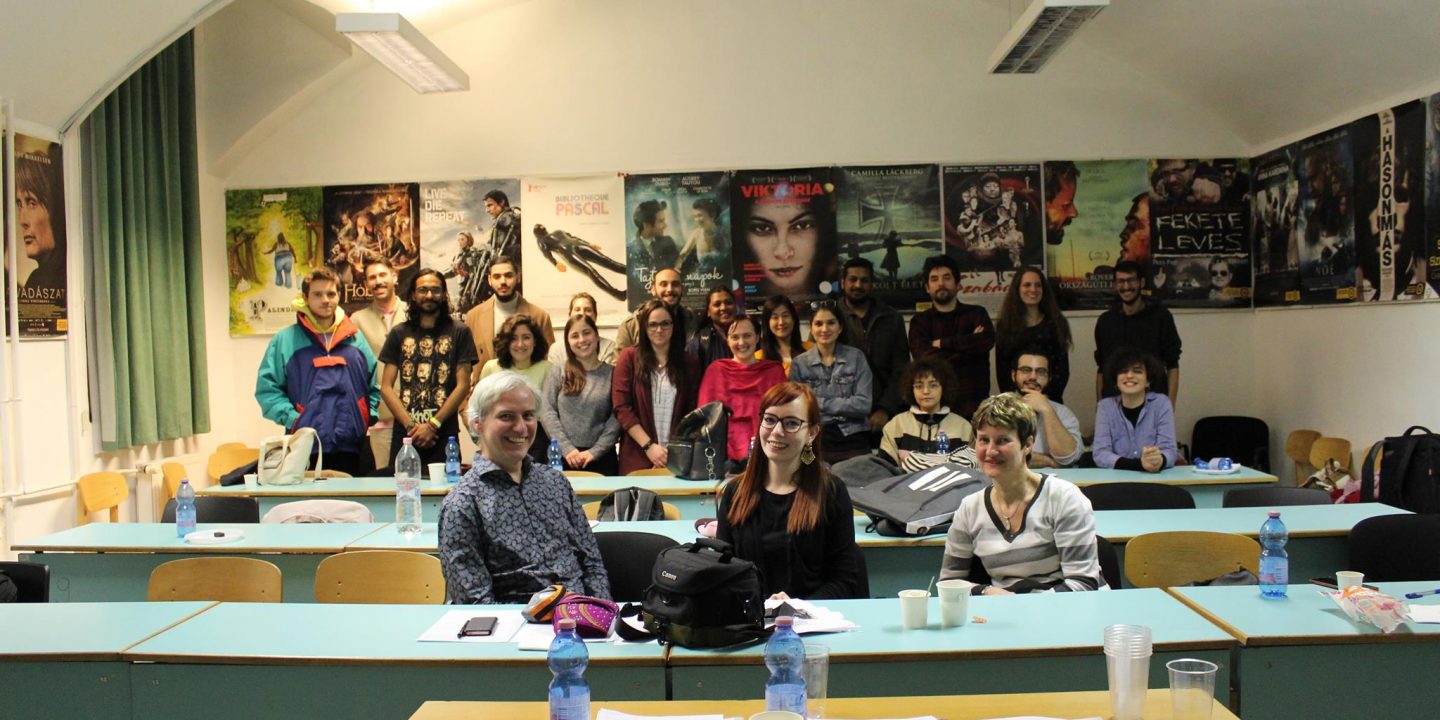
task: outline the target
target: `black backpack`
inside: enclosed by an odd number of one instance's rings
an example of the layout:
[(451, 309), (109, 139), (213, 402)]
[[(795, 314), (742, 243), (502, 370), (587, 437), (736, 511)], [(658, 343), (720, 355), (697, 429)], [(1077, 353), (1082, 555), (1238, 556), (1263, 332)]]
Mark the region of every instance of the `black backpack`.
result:
[(656, 521), (664, 519), (664, 506), (657, 494), (653, 491), (632, 486), (611, 492), (601, 500), (596, 519), (600, 521)]
[(758, 568), (754, 563), (734, 557), (728, 542), (699, 537), (695, 542), (668, 548), (658, 554), (652, 573), (652, 585), (645, 590), (642, 607), (627, 606), (622, 615), (641, 613), (648, 635), (639, 633), (622, 621), (617, 627), (619, 634), (626, 639), (657, 638), (660, 643), (692, 648), (721, 647), (766, 639), (770, 634), (764, 628), (764, 602)]
[[(1361, 502), (1376, 501), (1420, 513), (1440, 513), (1440, 437), (1421, 426), (1412, 426), (1401, 436), (1387, 438), (1373, 446), (1364, 459), (1360, 495)], [(1380, 473), (1377, 477), (1377, 460)]]

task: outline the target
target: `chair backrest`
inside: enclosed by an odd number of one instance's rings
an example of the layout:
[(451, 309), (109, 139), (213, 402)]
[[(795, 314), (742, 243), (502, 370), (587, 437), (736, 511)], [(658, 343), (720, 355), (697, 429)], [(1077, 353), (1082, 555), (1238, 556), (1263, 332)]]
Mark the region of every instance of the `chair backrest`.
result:
[(1262, 419), (1245, 416), (1210, 416), (1199, 419), (1193, 427), (1191, 441), (1193, 458), (1230, 457), (1233, 461), (1267, 473), (1270, 469), (1269, 454), (1269, 427)]
[(120, 472), (104, 471), (83, 475), (77, 481), (77, 525), (88, 524), (90, 514), (100, 510), (109, 509), (109, 522), (119, 522), (120, 518), (119, 510), (121, 505), (128, 500), (129, 492), (124, 476)]
[[(246, 497), (222, 497), (196, 496), (196, 520), (200, 523), (260, 523), (259, 502), (256, 498)], [(177, 501), (173, 498), (166, 503), (161, 516), (161, 523), (174, 523), (175, 519)]]
[(1330, 505), (1332, 501), (1329, 492), (1312, 488), (1284, 487), (1261, 487), (1259, 488), (1243, 488), (1227, 490), (1223, 495), (1222, 507), (1270, 507), (1308, 505)]
[[(681, 514), (677, 506), (671, 503), (662, 501), (663, 517), (664, 520), (677, 520), (681, 519)], [(594, 501), (582, 504), (582, 509), (588, 519), (593, 520), (597, 519), (601, 501)]]
[(195, 557), (170, 561), (157, 566), (150, 575), (147, 597), (148, 601), (170, 601), (281, 602), (283, 593), (282, 573), (273, 563), (252, 558), (232, 557)]
[(177, 462), (165, 462), (161, 464), (161, 468), (165, 492), (167, 498), (174, 498), (182, 481), (188, 477), (185, 467), (181, 464)]
[(1352, 447), (1350, 441), (1340, 438), (1322, 437), (1315, 440), (1310, 451), (1310, 465), (1316, 468), (1323, 467), (1327, 461), (1333, 459), (1337, 461), (1340, 467), (1355, 476), (1352, 460)]
[(374, 522), (374, 516), (364, 504), (355, 501), (332, 499), (313, 499), (281, 503), (267, 511), (261, 519), (262, 523), (282, 524), (333, 523), (365, 523)]
[(1407, 581), (1440, 580), (1440, 522), (1440, 514), (1405, 514), (1372, 517), (1362, 520), (1353, 527), (1348, 539), (1349, 551), (1348, 569), (1363, 572), (1367, 581)]
[(241, 446), (236, 448), (233, 443), (216, 450), (207, 461), (207, 475), (210, 485), (218, 484), (222, 476), (244, 465), (259, 462), (259, 449)]
[(626, 476), (674, 476), (668, 468), (646, 468), (626, 473)]
[(368, 550), (345, 552), (330, 556), (321, 561), (316, 571), (314, 590), (316, 602), (327, 603), (402, 604), (443, 604), (446, 597), (446, 586), (439, 558), (424, 553), (405, 551)]
[(1122, 589), (1122, 577), (1117, 552), (1112, 544), (1106, 538), (1096, 535), (1097, 555), (1103, 578), (1110, 589)]
[(1126, 546), (1124, 572), (1126, 578), (1133, 587), (1174, 587), (1211, 579), (1243, 567), (1257, 574), (1260, 549), (1258, 541), (1243, 535), (1202, 531), (1173, 531), (1143, 534), (1132, 538)]
[(1191, 509), (1195, 507), (1193, 496), (1182, 487), (1148, 482), (1116, 482), (1114, 483), (1098, 483), (1080, 487), (1081, 491), (1090, 500), (1094, 510)]
[(232, 449), (244, 449), (248, 447), (242, 442), (228, 442), (220, 444), (216, 447), (216, 451)]
[(644, 590), (651, 585), (653, 570), (656, 558), (661, 551), (678, 544), (674, 539), (661, 535), (641, 532), (618, 531), (595, 533), (601, 556), (609, 577), (612, 600), (619, 602), (637, 602), (643, 599)]
[(604, 477), (604, 474), (591, 471), (577, 470), (564, 470), (564, 475), (569, 478), (586, 477)]
[(16, 602), (25, 603), (47, 603), (49, 598), (50, 571), (47, 565), (41, 563), (17, 561), (0, 561), (0, 571), (10, 578), (17, 590)]
[(1311, 449), (1315, 441), (1321, 437), (1321, 433), (1313, 430), (1302, 429), (1292, 431), (1287, 438), (1285, 448), (1286, 456), (1295, 463), (1296, 486), (1302, 485), (1309, 473), (1308, 467)]

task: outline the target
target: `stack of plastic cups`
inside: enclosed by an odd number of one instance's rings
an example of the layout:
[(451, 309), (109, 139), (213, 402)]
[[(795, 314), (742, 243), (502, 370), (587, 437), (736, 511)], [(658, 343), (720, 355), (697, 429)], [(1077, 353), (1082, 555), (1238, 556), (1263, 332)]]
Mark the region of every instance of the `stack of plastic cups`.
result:
[(1104, 648), (1106, 656), (1109, 685), (1109, 692), (1114, 720), (1141, 720), (1148, 686), (1150, 657), (1152, 653), (1151, 630), (1147, 626), (1133, 625), (1111, 625), (1104, 630)]

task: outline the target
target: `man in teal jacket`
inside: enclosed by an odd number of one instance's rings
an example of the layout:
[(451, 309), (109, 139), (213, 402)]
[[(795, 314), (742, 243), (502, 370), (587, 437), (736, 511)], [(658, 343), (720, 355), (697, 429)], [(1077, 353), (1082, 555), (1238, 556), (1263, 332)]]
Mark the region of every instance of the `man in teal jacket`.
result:
[(265, 417), (292, 432), (303, 426), (316, 429), (324, 455), (324, 467), (359, 476), (371, 475), (375, 468), (366, 435), (367, 427), (377, 421), (380, 395), (376, 377), (376, 358), (356, 327), (339, 306), (339, 279), (332, 270), (322, 267), (311, 271), (302, 282), (302, 297), (294, 301), (298, 322), (274, 335), (261, 361), (254, 393)]

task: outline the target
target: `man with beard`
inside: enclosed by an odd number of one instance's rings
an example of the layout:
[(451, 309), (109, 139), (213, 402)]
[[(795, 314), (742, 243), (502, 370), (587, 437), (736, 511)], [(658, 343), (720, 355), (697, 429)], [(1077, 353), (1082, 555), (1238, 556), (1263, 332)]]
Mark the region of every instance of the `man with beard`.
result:
[(892, 417), (903, 410), (897, 381), (910, 359), (903, 318), (893, 307), (873, 297), (874, 266), (868, 259), (854, 258), (847, 261), (842, 268), (841, 286), (843, 295), (839, 306), (846, 343), (860, 349), (867, 359), (873, 375), (871, 429), (878, 433)]
[(1054, 161), (1044, 163), (1044, 177), (1045, 205), (1047, 222), (1046, 243), (1053, 245), (1061, 244), (1064, 236), (1064, 230), (1078, 214), (1074, 201), (1080, 172), (1075, 163), (1068, 161)]
[[(405, 437), (409, 436), (423, 463), (445, 462), (446, 439), (459, 433), (458, 412), (468, 396), (470, 374), (477, 361), (470, 330), (453, 319), (444, 278), (437, 269), (421, 269), (410, 286), (410, 316), (390, 332), (379, 356), (384, 366), (380, 394), (395, 418), (388, 463), (392, 466)], [(413, 380), (405, 381), (397, 394), (396, 383), (400, 378), (398, 366), (412, 364), (416, 370)]]
[[(680, 305), (685, 291), (682, 274), (673, 267), (664, 267), (656, 270), (652, 277), (651, 286), (652, 296), (662, 302), (670, 313), (675, 323), (675, 332), (684, 336), (687, 345), (699, 328), (699, 321), (694, 312)], [(639, 336), (639, 319), (633, 314), (619, 325), (616, 341), (617, 350), (622, 350), (636, 344)]]
[[(1142, 267), (1129, 260), (1118, 263), (1115, 269), (1114, 282), (1118, 302), (1097, 319), (1094, 333), (1096, 345), (1095, 360), (1098, 368), (1103, 368), (1111, 354), (1123, 347), (1133, 347), (1151, 354), (1160, 359), (1168, 371), (1165, 375), (1150, 378), (1151, 391), (1168, 395), (1173, 409), (1179, 386), (1179, 360), (1181, 353), (1181, 340), (1170, 311), (1156, 304), (1145, 301), (1141, 293)], [(1096, 371), (1096, 400), (1104, 396), (1103, 373)]]
[(1219, 202), (1223, 194), (1219, 176), (1207, 165), (1202, 165), (1197, 159), (1161, 159), (1156, 161), (1156, 167), (1151, 176), (1151, 189), (1156, 202), (1171, 204), (1194, 204), (1211, 205)]
[(1044, 393), (1050, 379), (1050, 360), (1041, 349), (1032, 347), (1021, 349), (1010, 374), (1022, 401), (1037, 414), (1037, 433), (1028, 466), (1033, 468), (1044, 467), (1069, 467), (1080, 458), (1084, 448), (1078, 419), (1069, 408), (1048, 398)]
[[(379, 356), (389, 334), (394, 327), (406, 321), (408, 306), (396, 293), (397, 276), (393, 267), (388, 260), (377, 259), (372, 261), (365, 267), (365, 283), (371, 297), (371, 304), (356, 312), (352, 319), (375, 356)], [(382, 402), (379, 408), (379, 421), (369, 429), (370, 446), (374, 457), (378, 459), (388, 457), (393, 415), (386, 404)], [(379, 369), (379, 374), (382, 379), (387, 368), (382, 362)]]
[(960, 303), (957, 298), (959, 271), (955, 260), (945, 255), (929, 257), (924, 263), (923, 270), (932, 304), (930, 308), (913, 316), (909, 330), (909, 344), (911, 355), (916, 358), (926, 354), (934, 354), (946, 360), (954, 368), (957, 380), (957, 405), (955, 409), (962, 417), (970, 417), (989, 394), (990, 384), (989, 354), (995, 344), (995, 330), (986, 310), (982, 306)]
[(494, 295), (477, 305), (464, 315), (464, 322), (472, 334), (477, 352), (477, 359), (474, 363), (471, 384), (478, 382), (480, 370), (488, 360), (496, 356), (494, 344), (495, 333), (504, 322), (514, 315), (523, 314), (531, 318), (544, 336), (548, 346), (553, 345), (555, 341), (551, 318), (546, 311), (524, 299), (519, 293), (520, 273), (517, 263), (508, 256), (498, 256), (491, 262), (488, 280)]
[(1126, 223), (1120, 234), (1120, 261), (1128, 260), (1147, 267), (1152, 258), (1150, 220), (1150, 199), (1148, 193), (1140, 193), (1133, 198), (1131, 207), (1125, 219)]

